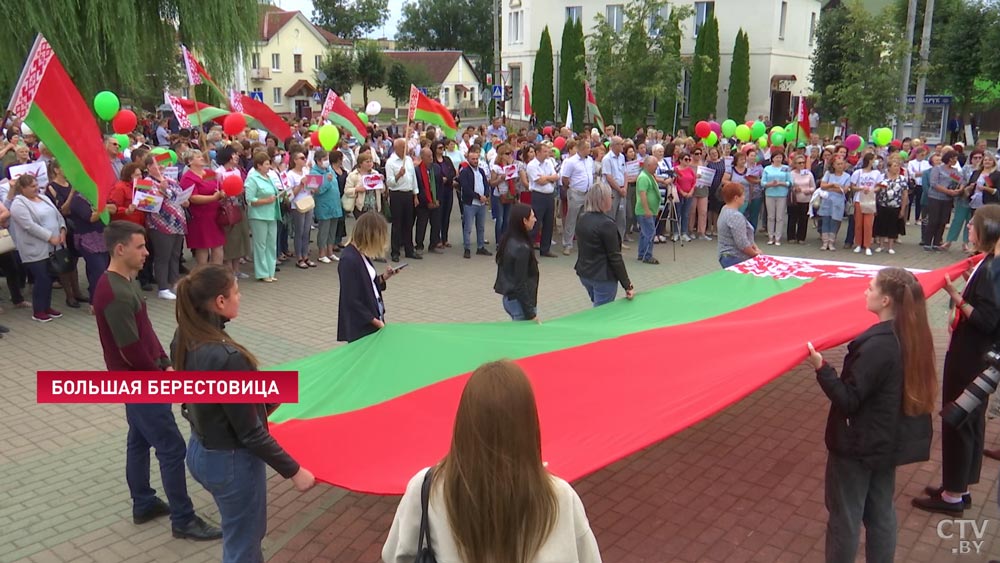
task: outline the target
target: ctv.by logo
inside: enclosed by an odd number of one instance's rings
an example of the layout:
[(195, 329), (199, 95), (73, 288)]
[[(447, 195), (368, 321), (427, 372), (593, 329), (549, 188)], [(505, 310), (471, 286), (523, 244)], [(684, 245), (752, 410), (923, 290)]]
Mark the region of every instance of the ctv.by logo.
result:
[(945, 519), (938, 522), (936, 530), (939, 538), (946, 540), (958, 539), (958, 546), (951, 549), (953, 554), (980, 554), (985, 542), (984, 540), (989, 520), (982, 521), (957, 519)]

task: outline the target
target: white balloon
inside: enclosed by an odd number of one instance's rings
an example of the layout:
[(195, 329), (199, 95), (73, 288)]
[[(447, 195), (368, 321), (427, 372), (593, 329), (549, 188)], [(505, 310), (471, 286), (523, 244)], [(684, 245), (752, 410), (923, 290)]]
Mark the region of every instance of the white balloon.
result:
[(366, 113), (370, 117), (375, 116), (379, 114), (382, 108), (380, 103), (376, 101), (372, 101), (367, 104)]

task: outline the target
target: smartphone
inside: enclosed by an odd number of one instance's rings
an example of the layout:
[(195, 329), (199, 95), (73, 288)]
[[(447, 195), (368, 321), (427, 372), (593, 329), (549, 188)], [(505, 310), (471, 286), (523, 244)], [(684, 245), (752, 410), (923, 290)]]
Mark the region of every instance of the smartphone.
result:
[(397, 273), (408, 266), (408, 263), (404, 263), (392, 268), (393, 272)]

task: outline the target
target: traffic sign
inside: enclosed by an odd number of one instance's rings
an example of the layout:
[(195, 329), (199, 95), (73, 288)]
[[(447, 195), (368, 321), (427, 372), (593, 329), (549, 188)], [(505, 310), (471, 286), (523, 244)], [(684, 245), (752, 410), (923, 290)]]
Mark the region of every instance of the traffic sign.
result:
[(319, 91), (318, 91), (314, 93), (313, 97), (313, 101), (317, 103), (320, 103), (323, 99)]
[(492, 73), (487, 73), (486, 76), (486, 84), (488, 85), (492, 85), (493, 81), (493, 77)]
[(502, 83), (507, 84), (509, 80), (511, 74), (509, 70), (502, 70), (500, 74), (501, 74)]
[(264, 100), (264, 96), (263, 91), (259, 90), (254, 90), (249, 93), (250, 97), (255, 100), (259, 102), (263, 102)]
[(494, 85), (492, 88), (492, 98), (495, 100), (503, 100), (503, 90), (502, 86), (498, 85)]

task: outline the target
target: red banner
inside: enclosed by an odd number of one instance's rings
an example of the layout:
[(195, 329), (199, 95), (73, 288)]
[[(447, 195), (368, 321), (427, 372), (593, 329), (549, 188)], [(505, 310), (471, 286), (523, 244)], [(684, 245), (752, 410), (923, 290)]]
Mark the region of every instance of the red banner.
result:
[(37, 375), (37, 399), (39, 403), (288, 403), (298, 403), (298, 371), (203, 372), (181, 372), (175, 371), (145, 372), (63, 371), (39, 371)]

